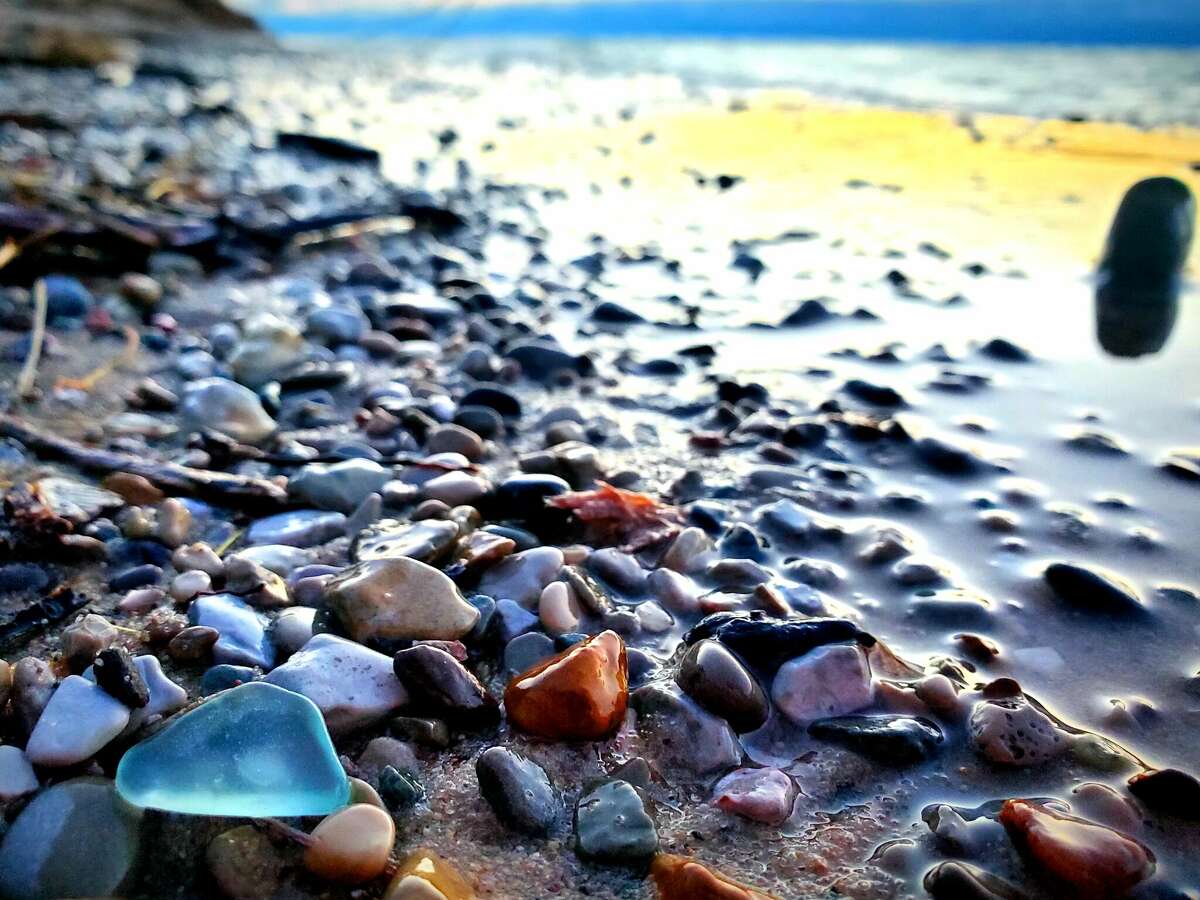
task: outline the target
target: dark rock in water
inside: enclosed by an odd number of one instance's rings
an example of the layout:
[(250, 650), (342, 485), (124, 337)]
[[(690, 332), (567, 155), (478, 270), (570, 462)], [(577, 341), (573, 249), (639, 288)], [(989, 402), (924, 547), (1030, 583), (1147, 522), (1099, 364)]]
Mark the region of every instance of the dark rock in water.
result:
[(375, 166), (379, 165), (380, 155), (378, 151), (340, 139), (294, 132), (279, 132), (276, 139), (277, 147), (284, 150), (301, 151), (334, 160), (346, 162), (360, 162)]
[(536, 548), (541, 546), (541, 542), (532, 532), (514, 525), (489, 524), (479, 530), (513, 540), (516, 546), (514, 551), (517, 553)]
[(544, 341), (531, 341), (516, 345), (505, 352), (505, 357), (519, 363), (524, 374), (533, 380), (544, 380), (557, 373), (564, 371), (583, 373), (591, 366), (587, 358), (574, 356), (555, 344)]
[(409, 771), (401, 771), (389, 765), (383, 768), (378, 777), (380, 797), (390, 811), (399, 811), (411, 808), (425, 799), (426, 794), (423, 786), (415, 774)]
[(678, 685), (708, 711), (726, 720), (739, 733), (754, 731), (765, 723), (769, 713), (769, 703), (765, 692), (754, 677), (729, 650), (717, 641), (709, 639), (696, 642), (682, 660), (675, 680)]
[(1159, 462), (1159, 467), (1166, 473), (1183, 481), (1194, 483), (1200, 483), (1200, 451), (1192, 450), (1176, 450), (1171, 452)]
[(937, 864), (925, 873), (923, 885), (928, 894), (936, 900), (1025, 900), (1026, 894), (1008, 882), (977, 867), (958, 861), (947, 861)]
[(450, 745), (450, 733), (446, 723), (438, 719), (404, 716), (398, 716), (389, 722), (389, 732), (398, 739), (433, 749), (444, 749)]
[(715, 613), (704, 618), (685, 635), (684, 641), (689, 646), (707, 638), (715, 638), (743, 659), (767, 673), (773, 673), (785, 662), (826, 644), (854, 641), (868, 647), (874, 645), (875, 639), (846, 619), (813, 619), (797, 621), (772, 618), (760, 611)]
[(483, 385), (475, 388), (468, 392), (459, 402), (459, 407), (481, 406), (493, 409), (503, 418), (519, 418), (522, 411), (520, 401), (509, 391), (498, 386), (491, 386)]
[(904, 398), (894, 389), (883, 385), (879, 385), (860, 379), (853, 379), (843, 384), (843, 390), (849, 394), (872, 405), (890, 407), (896, 407), (905, 405)]
[(659, 671), (658, 661), (648, 653), (637, 648), (626, 648), (628, 686), (631, 691), (648, 683), (656, 677)]
[(461, 727), (474, 728), (495, 725), (500, 719), (499, 704), (471, 673), (447, 651), (428, 645), (419, 645), (395, 653), (393, 671), (409, 693), (412, 710), (436, 716)]
[(1150, 808), (1193, 821), (1200, 821), (1200, 782), (1193, 776), (1177, 769), (1169, 768), (1142, 772), (1129, 779), (1128, 786), (1130, 792)]
[(25, 591), (40, 591), (47, 587), (50, 582), (50, 576), (44, 568), (32, 563), (18, 563), (0, 565), (0, 592), (7, 593)]
[(93, 663), (93, 673), (97, 684), (109, 694), (131, 708), (141, 708), (146, 706), (150, 698), (149, 688), (127, 650), (119, 647), (110, 647), (99, 652)]
[(916, 441), (913, 446), (917, 457), (928, 466), (944, 474), (963, 475), (975, 473), (982, 468), (982, 461), (970, 451), (938, 438), (930, 436)]
[(1134, 588), (1113, 577), (1083, 566), (1070, 563), (1054, 563), (1047, 567), (1043, 574), (1046, 582), (1059, 598), (1072, 605), (1082, 609), (1108, 613), (1141, 613), (1146, 611)]
[(822, 445), (827, 439), (829, 430), (826, 424), (816, 421), (798, 421), (790, 423), (781, 434), (780, 439), (785, 446), (793, 448), (814, 448)]
[(882, 764), (895, 765), (906, 765), (919, 763), (936, 755), (944, 739), (942, 733), (936, 724), (925, 718), (900, 715), (848, 715), (819, 720), (809, 725), (809, 733), (815, 738), (839, 744)]
[(1130, 453), (1125, 444), (1115, 436), (1099, 430), (1090, 428), (1078, 428), (1072, 430), (1064, 436), (1064, 443), (1068, 446), (1085, 452), (1115, 456), (1125, 456)]
[(511, 476), (497, 486), (492, 495), (490, 505), (498, 518), (524, 522), (544, 518), (551, 514), (558, 514), (562, 511), (547, 508), (546, 499), (571, 491), (570, 483), (557, 476), (546, 474), (521, 474)]
[(924, 623), (948, 627), (962, 628), (966, 627), (981, 628), (991, 623), (991, 603), (985, 598), (969, 591), (958, 589), (931, 590), (917, 591), (910, 602), (908, 615)]
[(632, 324), (646, 321), (644, 317), (632, 310), (613, 301), (602, 301), (596, 305), (592, 312), (591, 317), (596, 321), (609, 324)]
[(544, 769), (536, 763), (503, 747), (492, 747), (484, 752), (476, 762), (476, 771), (481, 794), (501, 821), (513, 828), (524, 833), (537, 836), (546, 835), (552, 831), (561, 813), (560, 801)]
[(658, 848), (658, 837), (655, 823), (646, 811), (641, 797), (632, 785), (622, 780), (607, 780), (581, 793), (575, 809), (574, 825), (577, 842), (577, 852), (584, 857), (614, 863), (643, 861), (653, 855)]
[(1114, 218), (1099, 268), (1096, 298), (1097, 336), (1102, 347), (1113, 356), (1132, 357), (1160, 351), (1173, 329), (1177, 315), (1183, 268), (1188, 255), (1194, 229), (1195, 201), (1187, 185), (1173, 177), (1156, 177), (1137, 182), (1125, 195)]
[(812, 325), (827, 321), (835, 317), (822, 299), (813, 298), (805, 300), (792, 312), (785, 317), (780, 323), (780, 327), (800, 327)]
[(506, 644), (521, 635), (534, 630), (538, 626), (539, 618), (511, 599), (504, 598), (497, 601), (491, 627), (500, 641)]
[(984, 344), (980, 349), (980, 353), (993, 359), (1008, 362), (1028, 362), (1031, 358), (1030, 353), (1018, 345), (1004, 338), (993, 338)]
[(752, 281), (756, 281), (766, 269), (766, 265), (758, 258), (744, 250), (736, 250), (734, 259), (731, 264), (731, 268), (744, 270)]

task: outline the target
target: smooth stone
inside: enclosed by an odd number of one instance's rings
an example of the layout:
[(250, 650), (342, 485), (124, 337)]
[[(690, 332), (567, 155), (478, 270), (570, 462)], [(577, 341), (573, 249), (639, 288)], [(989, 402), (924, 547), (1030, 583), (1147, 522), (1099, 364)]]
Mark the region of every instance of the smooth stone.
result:
[(369, 327), (367, 319), (360, 308), (349, 306), (328, 306), (313, 310), (305, 319), (305, 332), (309, 335), (330, 344), (350, 344), (357, 343)]
[(237, 381), (250, 388), (257, 389), (276, 378), (285, 370), (293, 366), (305, 356), (303, 338), (295, 326), (272, 314), (259, 314), (244, 324), (242, 339), (230, 354), (228, 362)]
[(511, 725), (532, 735), (552, 740), (602, 740), (612, 735), (624, 720), (628, 698), (627, 663), (624, 643), (615, 632), (605, 631), (539, 663), (510, 682), (504, 694), (504, 705)]
[(298, 510), (278, 514), (257, 520), (246, 530), (245, 541), (247, 545), (280, 544), (302, 548), (318, 546), (343, 535), (346, 527), (346, 518), (343, 513), (317, 510)]
[(133, 661), (148, 688), (149, 699), (145, 707), (133, 711), (130, 720), (130, 728), (138, 726), (151, 717), (166, 715), (182, 708), (187, 704), (188, 698), (186, 690), (174, 682), (164, 673), (161, 663), (157, 657), (151, 654), (144, 654), (134, 657)]
[(258, 680), (261, 674), (258, 670), (250, 667), (221, 664), (212, 667), (205, 672), (201, 680), (200, 688), (202, 696), (210, 696), (219, 692), (247, 683)]
[(427, 519), (405, 524), (395, 519), (384, 519), (361, 531), (352, 550), (352, 558), (357, 562), (383, 558), (408, 557), (427, 563), (432, 563), (447, 553), (459, 538), (459, 529), (456, 523), (447, 520)]
[(561, 813), (561, 803), (544, 769), (536, 763), (504, 747), (492, 747), (482, 753), (476, 762), (475, 768), (481, 794), (501, 821), (517, 831), (536, 836), (548, 835), (554, 828)]
[(614, 548), (606, 548), (594, 552), (588, 557), (587, 566), (590, 571), (618, 591), (629, 596), (640, 596), (647, 591), (647, 571), (642, 568), (635, 557)]
[(681, 574), (691, 574), (702, 570), (708, 556), (714, 548), (713, 541), (703, 529), (693, 526), (682, 530), (664, 553), (659, 562), (660, 566)]
[(781, 666), (772, 684), (771, 695), (776, 705), (785, 716), (796, 724), (805, 725), (813, 720), (852, 713), (871, 705), (874, 699), (871, 671), (865, 653), (856, 645), (834, 644), (820, 647)]
[(658, 848), (658, 835), (654, 821), (646, 811), (641, 797), (633, 786), (622, 780), (613, 779), (605, 781), (583, 792), (575, 806), (574, 823), (577, 853), (581, 856), (601, 861), (619, 863), (643, 860), (653, 855)]
[(488, 482), (478, 476), (474, 476), (464, 471), (455, 471), (439, 475), (425, 482), (422, 486), (422, 496), (426, 499), (440, 500), (450, 507), (475, 504), (487, 493), (489, 486)]
[(174, 718), (163, 730), (128, 750), (118, 766), (116, 785), (121, 796), (138, 806), (173, 812), (212, 816), (279, 817), (329, 814), (347, 804), (350, 788), (318, 708), (308, 698), (260, 680), (224, 691), (199, 706)]
[(520, 634), (505, 645), (503, 659), (506, 677), (512, 678), (532, 668), (536, 665), (553, 656), (556, 652), (555, 642), (548, 636), (539, 632)]
[(355, 640), (457, 640), (470, 632), (480, 617), (479, 611), (464, 600), (455, 583), (442, 572), (407, 556), (366, 561), (345, 570), (329, 582), (326, 588), (326, 604)]
[(537, 603), (544, 588), (557, 577), (563, 566), (564, 558), (562, 551), (554, 547), (537, 547), (510, 555), (485, 572), (478, 587), (479, 592), (497, 600), (508, 599), (530, 609)]
[(770, 674), (775, 672), (786, 662), (809, 653), (819, 647), (850, 641), (855, 641), (868, 647), (875, 643), (874, 638), (862, 631), (851, 621), (843, 619), (784, 620), (753, 612), (719, 612), (705, 617), (685, 635), (684, 640), (689, 645), (706, 638), (715, 638), (743, 659), (752, 659), (756, 668)]
[(84, 677), (72, 675), (67, 677), (56, 690), (40, 716), (26, 746), (26, 754), (36, 766), (68, 766), (87, 760), (121, 733), (129, 721), (130, 709)]
[(809, 726), (809, 734), (818, 739), (838, 744), (885, 765), (906, 765), (920, 763), (935, 756), (944, 740), (941, 730), (929, 719), (900, 715), (851, 715), (819, 720)]
[(1083, 566), (1069, 563), (1054, 563), (1047, 567), (1043, 574), (1045, 581), (1059, 598), (1077, 608), (1105, 613), (1142, 613), (1146, 610), (1133, 588), (1114, 577)]
[(69, 275), (49, 274), (42, 278), (46, 299), (46, 311), (47, 321), (52, 324), (64, 319), (80, 319), (86, 316), (94, 301), (92, 294), (79, 280)]
[(305, 646), (314, 636), (314, 623), (317, 611), (311, 608), (297, 606), (281, 611), (272, 624), (270, 630), (271, 641), (279, 654), (289, 657)]
[(961, 861), (953, 860), (939, 863), (927, 871), (923, 878), (923, 885), (928, 894), (936, 900), (1025, 900), (1027, 895), (1008, 882), (990, 873)]
[(647, 586), (650, 592), (664, 608), (678, 614), (687, 615), (696, 615), (700, 610), (700, 588), (688, 577), (670, 569), (660, 568), (650, 572), (647, 578)]
[(319, 708), (330, 731), (340, 734), (378, 721), (409, 702), (409, 693), (393, 674), (393, 662), (387, 656), (349, 640), (329, 634), (317, 634), (285, 663), (267, 675), (264, 681), (306, 696)]
[(546, 502), (548, 498), (567, 493), (571, 488), (567, 481), (557, 476), (548, 474), (520, 474), (511, 476), (496, 486), (491, 500), (498, 519), (522, 521), (537, 520), (547, 514)]
[(285, 867), (285, 859), (265, 832), (251, 825), (243, 825), (221, 833), (209, 842), (205, 856), (209, 873), (223, 895), (231, 900), (258, 900), (274, 896), (279, 889)]
[(651, 867), (651, 876), (657, 890), (658, 900), (776, 900), (773, 896), (740, 884), (690, 858), (660, 852), (655, 857)]
[(538, 603), (538, 614), (540, 622), (547, 633), (557, 635), (576, 631), (579, 627), (580, 613), (572, 595), (571, 590), (565, 582), (552, 582), (544, 588)]
[(484, 455), (484, 444), (480, 435), (459, 424), (448, 423), (439, 425), (430, 431), (425, 440), (425, 451), (430, 454), (449, 452), (459, 453), (472, 462), (478, 462)]
[(36, 791), (40, 785), (31, 762), (25, 753), (18, 747), (0, 744), (0, 802), (7, 802)]
[(67, 626), (62, 632), (61, 643), (63, 654), (73, 671), (79, 672), (91, 665), (98, 653), (107, 648), (118, 638), (119, 632), (109, 621), (101, 616), (89, 613)]
[(1200, 782), (1194, 776), (1177, 769), (1168, 768), (1146, 771), (1133, 776), (1128, 781), (1128, 791), (1151, 809), (1194, 821), (1200, 819)]
[(0, 894), (9, 900), (49, 900), (66, 897), (118, 896), (128, 884), (139, 857), (142, 811), (124, 802), (106, 779), (86, 777), (59, 783), (36, 795), (10, 826), (0, 846)]
[(1023, 696), (995, 700), (981, 700), (974, 705), (968, 723), (968, 735), (976, 751), (991, 761), (1000, 765), (1022, 767), (1039, 765), (1057, 757), (1068, 749), (1068, 735), (1060, 730), (1048, 716), (1032, 705)]
[(787, 774), (778, 768), (766, 767), (754, 769), (738, 769), (722, 777), (715, 785), (713, 805), (720, 809), (763, 824), (780, 825), (791, 815), (797, 792), (795, 784)]
[(418, 645), (395, 653), (393, 664), (395, 675), (408, 691), (412, 711), (437, 717), (459, 727), (470, 728), (491, 727), (500, 721), (499, 704), (485, 689), (475, 676), (447, 651), (430, 645)]
[(255, 444), (265, 439), (275, 431), (276, 423), (263, 407), (257, 394), (248, 388), (227, 379), (213, 377), (191, 382), (185, 386), (179, 408), (180, 422), (183, 427), (192, 431), (215, 430), (243, 443)]
[(516, 396), (509, 391), (496, 386), (481, 385), (468, 392), (459, 402), (459, 407), (483, 406), (495, 410), (502, 418), (509, 419), (519, 418), (522, 413), (522, 406)]
[(203, 596), (193, 601), (188, 611), (188, 619), (191, 624), (215, 629), (220, 634), (212, 649), (216, 662), (260, 667), (268, 670), (274, 665), (275, 651), (267, 632), (268, 619), (233, 594), (223, 593)]
[[(235, 558), (244, 559), (262, 567), (286, 579), (296, 570), (308, 564), (312, 558), (312, 551), (299, 547), (282, 544), (267, 543), (257, 546), (245, 547), (227, 557), (227, 561)], [(220, 573), (224, 575), (224, 563)]]
[(1024, 855), (1046, 874), (1081, 895), (1095, 897), (1123, 896), (1156, 871), (1155, 854), (1137, 840), (1100, 825), (1055, 811), (1030, 800), (1007, 800), (1001, 809), (999, 819)]
[(530, 612), (511, 599), (502, 599), (496, 602), (491, 626), (499, 640), (506, 644), (515, 638), (538, 627), (539, 617)]
[(395, 837), (395, 827), (391, 815), (372, 804), (353, 804), (325, 818), (310, 834), (311, 843), (305, 850), (303, 858), (305, 868), (320, 878), (340, 884), (353, 885), (363, 884), (379, 876), (387, 866)]
[(638, 731), (652, 748), (651, 754), (666, 765), (700, 776), (729, 769), (742, 761), (742, 748), (735, 734), (726, 721), (706, 711), (673, 684), (658, 682), (645, 685), (631, 694), (630, 703), (638, 715)]
[(756, 679), (729, 650), (716, 640), (707, 639), (694, 643), (682, 660), (675, 680), (680, 687), (708, 711), (726, 720), (738, 733), (754, 731), (765, 723), (769, 714), (769, 702), (765, 692)]
[(450, 864), (431, 850), (420, 848), (410, 852), (401, 862), (383, 894), (382, 900), (475, 900), (476, 895), (464, 877)]
[(14, 712), (25, 733), (32, 731), (54, 693), (57, 681), (49, 664), (36, 657), (24, 657), (12, 666), (10, 695)]
[(111, 576), (108, 583), (109, 589), (115, 592), (124, 592), (136, 588), (156, 584), (161, 580), (164, 571), (158, 566), (150, 564), (144, 564), (126, 569)]
[(303, 503), (321, 509), (350, 513), (370, 495), (379, 491), (390, 478), (390, 473), (380, 464), (368, 459), (357, 458), (331, 464), (311, 463), (300, 468), (288, 481), (288, 494)]

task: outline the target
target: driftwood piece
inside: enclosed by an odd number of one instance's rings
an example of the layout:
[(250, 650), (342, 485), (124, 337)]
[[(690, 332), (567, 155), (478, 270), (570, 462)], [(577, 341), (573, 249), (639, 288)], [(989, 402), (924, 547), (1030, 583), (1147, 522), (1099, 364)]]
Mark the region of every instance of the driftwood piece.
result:
[(170, 492), (193, 495), (210, 502), (237, 508), (282, 508), (288, 504), (286, 489), (274, 481), (150, 460), (129, 454), (86, 447), (74, 441), (40, 431), (11, 416), (0, 414), (0, 435), (17, 440), (38, 456), (61, 459), (81, 469), (102, 472), (126, 472), (141, 476)]

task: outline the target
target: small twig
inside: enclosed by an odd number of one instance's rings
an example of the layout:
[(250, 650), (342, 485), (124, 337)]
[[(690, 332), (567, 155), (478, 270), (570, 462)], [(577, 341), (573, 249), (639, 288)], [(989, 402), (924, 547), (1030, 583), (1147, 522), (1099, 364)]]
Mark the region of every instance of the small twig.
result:
[(31, 399), (34, 395), (36, 375), (44, 338), (48, 304), (46, 287), (44, 281), (40, 279), (35, 283), (34, 290), (35, 316), (31, 332), (31, 344), (17, 382), (16, 391), (21, 399)]
[(314, 842), (310, 835), (277, 819), (264, 817), (252, 819), (255, 824), (268, 830), (279, 836), (293, 841), (305, 847), (310, 847)]

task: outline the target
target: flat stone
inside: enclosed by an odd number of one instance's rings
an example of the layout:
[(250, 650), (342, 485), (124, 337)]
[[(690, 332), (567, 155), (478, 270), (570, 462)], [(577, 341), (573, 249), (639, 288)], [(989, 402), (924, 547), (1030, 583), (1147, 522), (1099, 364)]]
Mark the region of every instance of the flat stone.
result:
[(286, 662), (267, 675), (265, 681), (308, 697), (320, 710), (330, 730), (335, 733), (343, 733), (378, 721), (408, 703), (409, 694), (395, 676), (391, 659), (352, 641), (329, 634), (317, 634)]
[(460, 727), (475, 728), (495, 726), (500, 720), (499, 704), (469, 670), (446, 651), (430, 645), (418, 645), (396, 653), (393, 665), (395, 675), (408, 691), (413, 711), (438, 717)]
[(772, 697), (779, 710), (796, 724), (807, 724), (816, 719), (848, 714), (872, 705), (874, 694), (870, 668), (865, 654), (857, 645), (833, 644), (820, 647), (783, 665), (779, 670), (772, 685)]
[(1060, 730), (1048, 716), (1032, 705), (1023, 696), (976, 702), (972, 710), (968, 724), (968, 733), (975, 750), (991, 761), (1006, 766), (1024, 767), (1042, 764), (1059, 756), (1069, 748), (1068, 735)]
[(393, 519), (385, 519), (371, 525), (359, 534), (352, 551), (352, 557), (357, 562), (384, 558), (409, 557), (431, 564), (447, 553), (459, 537), (459, 528), (455, 522), (445, 520), (429, 519), (406, 523)]
[(553, 830), (561, 814), (561, 802), (544, 769), (536, 763), (504, 747), (492, 747), (485, 751), (476, 762), (476, 771), (481, 794), (501, 821), (510, 827), (527, 834), (545, 836)]
[(123, 894), (138, 859), (142, 811), (121, 800), (109, 780), (87, 777), (58, 783), (33, 798), (9, 828), (0, 847), (0, 894), (8, 900), (47, 900), (51, 898), (113, 896)]
[(223, 895), (231, 900), (258, 900), (274, 896), (280, 885), (285, 865), (285, 859), (266, 834), (252, 825), (243, 825), (218, 835), (209, 842), (205, 856), (209, 872)]
[(223, 593), (199, 597), (189, 606), (188, 617), (191, 624), (213, 628), (219, 632), (219, 637), (213, 647), (213, 657), (217, 662), (253, 666), (269, 670), (274, 664), (275, 651), (267, 632), (267, 619), (235, 595)]
[(562, 551), (553, 547), (536, 547), (507, 557), (483, 574), (478, 591), (497, 600), (510, 599), (526, 608), (531, 608), (537, 603), (544, 588), (557, 577), (563, 565), (564, 559)]
[(723, 810), (763, 824), (779, 825), (791, 815), (797, 792), (795, 784), (785, 772), (776, 768), (766, 767), (754, 769), (738, 769), (722, 777), (714, 787), (713, 805)]
[(26, 747), (26, 754), (34, 764), (42, 766), (68, 766), (87, 760), (121, 733), (129, 721), (130, 711), (128, 707), (85, 678), (73, 675), (66, 678), (57, 688), (37, 722)]
[(303, 548), (318, 546), (343, 535), (346, 527), (346, 516), (342, 513), (317, 510), (298, 510), (278, 514), (257, 520), (250, 526), (245, 535), (245, 543), (249, 545), (280, 544)]
[(480, 617), (479, 611), (465, 601), (454, 583), (441, 571), (411, 558), (399, 557), (366, 561), (345, 570), (329, 582), (326, 588), (326, 603), (355, 640), (457, 640), (470, 632)]
[[(236, 559), (244, 559), (262, 567), (286, 579), (296, 570), (310, 563), (314, 553), (308, 549), (281, 544), (268, 544), (243, 548), (226, 558), (227, 562)], [(220, 573), (224, 575), (224, 563)]]
[(638, 713), (638, 729), (648, 746), (650, 755), (664, 765), (700, 776), (729, 769), (742, 761), (742, 748), (735, 734), (726, 721), (704, 710), (674, 684), (658, 682), (643, 686), (631, 694), (630, 703)]
[(349, 799), (349, 785), (318, 708), (308, 698), (265, 682), (254, 682), (223, 691), (201, 705), (173, 719), (163, 730), (131, 748), (119, 763), (116, 784), (121, 796), (139, 806), (173, 812), (214, 816), (279, 817), (327, 814), (343, 807)]
[(227, 379), (213, 377), (191, 382), (185, 387), (179, 409), (180, 420), (183, 427), (193, 431), (215, 430), (243, 443), (256, 444), (274, 432), (277, 424), (263, 408), (258, 396), (250, 389)]
[(818, 720), (811, 724), (808, 730), (813, 737), (841, 745), (885, 765), (906, 765), (920, 763), (936, 755), (944, 739), (941, 730), (930, 720), (918, 717), (899, 715), (851, 715)]
[(658, 845), (658, 835), (654, 821), (646, 811), (642, 800), (636, 789), (626, 781), (614, 779), (602, 782), (582, 793), (576, 805), (574, 826), (577, 841), (576, 850), (583, 857), (609, 862), (632, 862), (646, 859), (656, 852)]
[(515, 727), (532, 735), (553, 740), (602, 740), (612, 735), (624, 720), (628, 696), (627, 660), (624, 643), (615, 632), (607, 631), (585, 640), (538, 664), (512, 681), (505, 692), (504, 703), (510, 723)]
[(354, 458), (331, 464), (311, 463), (300, 468), (288, 481), (288, 494), (300, 501), (316, 508), (350, 513), (370, 495), (380, 490), (391, 477), (389, 471), (378, 463), (368, 459)]

